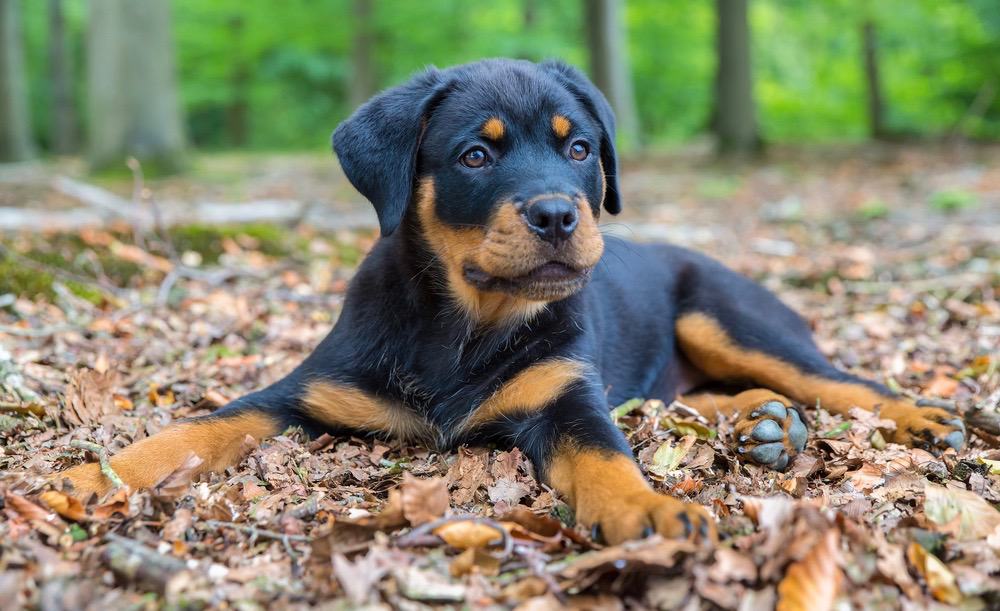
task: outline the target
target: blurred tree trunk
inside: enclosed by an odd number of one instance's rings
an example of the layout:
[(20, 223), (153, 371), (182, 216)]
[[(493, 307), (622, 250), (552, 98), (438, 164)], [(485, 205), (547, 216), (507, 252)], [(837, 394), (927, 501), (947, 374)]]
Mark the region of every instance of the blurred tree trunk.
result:
[(88, 157), (93, 168), (99, 169), (117, 165), (130, 155), (145, 163), (153, 173), (170, 173), (183, 168), (184, 136), (177, 91), (171, 21), (170, 0), (90, 0), (88, 38), (89, 146)]
[(862, 23), (863, 57), (866, 84), (867, 104), (867, 109), (870, 137), (881, 140), (889, 135), (885, 122), (885, 117), (881, 78), (879, 68), (877, 34), (876, 26), (870, 19)]
[(354, 32), (352, 43), (351, 64), (351, 81), (349, 87), (349, 101), (353, 109), (358, 107), (376, 93), (376, 79), (373, 56), (374, 52), (374, 0), (353, 0)]
[(250, 72), (243, 50), (245, 26), (243, 17), (235, 14), (229, 21), (232, 49), (229, 82), (231, 91), (229, 103), (226, 108), (226, 128), (229, 144), (236, 147), (244, 147), (248, 141), (248, 131)]
[(31, 122), (24, 62), (20, 0), (0, 0), (0, 161), (20, 161), (32, 158), (35, 153), (31, 135)]
[(750, 51), (750, 32), (748, 20), (748, 0), (716, 0), (717, 12), (717, 65), (715, 95), (715, 105), (712, 124), (717, 140), (718, 151), (723, 154), (745, 154), (759, 150), (761, 143), (756, 121)]
[(522, 28), (522, 34), (519, 38), (519, 47), (518, 58), (536, 61), (540, 59), (536, 51), (537, 47), (535, 39), (535, 35), (538, 18), (538, 0), (521, 0)]
[(67, 37), (63, 0), (48, 0), (48, 59), (50, 84), (52, 97), (51, 108), (52, 151), (62, 155), (77, 153), (79, 146), (77, 113), (73, 92), (73, 60)]
[(584, 0), (591, 75), (595, 83), (607, 97), (616, 115), (617, 131), (621, 147), (627, 150), (641, 144), (638, 115), (631, 73), (626, 50), (626, 33), (622, 17), (623, 5), (621, 0)]

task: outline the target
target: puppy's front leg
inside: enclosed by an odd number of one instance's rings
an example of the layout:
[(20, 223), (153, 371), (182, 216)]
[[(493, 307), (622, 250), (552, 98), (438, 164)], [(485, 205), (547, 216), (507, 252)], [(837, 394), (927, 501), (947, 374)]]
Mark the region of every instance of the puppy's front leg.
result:
[(542, 420), (525, 427), (519, 444), (533, 461), (541, 479), (555, 490), (573, 507), (578, 522), (591, 528), (597, 537), (612, 545), (657, 533), (666, 537), (716, 541), (717, 537), (713, 519), (704, 508), (654, 491), (639, 469), (623, 434), (613, 423), (600, 385), (584, 383), (571, 389), (536, 416)]

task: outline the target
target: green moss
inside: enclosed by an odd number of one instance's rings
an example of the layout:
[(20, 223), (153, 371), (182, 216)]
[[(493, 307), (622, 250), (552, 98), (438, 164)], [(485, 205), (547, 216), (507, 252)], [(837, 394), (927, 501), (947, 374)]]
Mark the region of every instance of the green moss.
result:
[(232, 239), (245, 248), (256, 250), (273, 257), (282, 257), (305, 248), (300, 239), (291, 231), (282, 226), (263, 224), (252, 224), (230, 227), (219, 227), (200, 225), (176, 227), (169, 232), (175, 247), (179, 252), (191, 251), (198, 252), (206, 263), (215, 264), (224, 251), (222, 244), (225, 238)]
[(27, 298), (43, 298), (51, 301), (55, 298), (55, 293), (52, 287), (53, 277), (48, 273), (29, 268), (10, 258), (0, 259), (0, 294), (10, 293)]

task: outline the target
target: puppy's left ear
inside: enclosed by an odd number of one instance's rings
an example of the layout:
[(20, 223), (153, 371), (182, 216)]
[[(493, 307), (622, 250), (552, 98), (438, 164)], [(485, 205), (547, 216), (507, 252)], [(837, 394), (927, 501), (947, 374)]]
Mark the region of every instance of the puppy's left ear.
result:
[(612, 109), (602, 92), (579, 70), (560, 61), (549, 60), (541, 63), (540, 68), (554, 77), (581, 102), (600, 125), (601, 129), (600, 157), (604, 170), (606, 185), (604, 208), (611, 214), (618, 214), (622, 208), (618, 182), (618, 164), (615, 146), (615, 121)]
[(372, 203), (378, 216), (382, 236), (388, 236), (399, 227), (413, 196), (418, 151), (427, 114), (444, 93), (445, 81), (440, 71), (430, 68), (404, 84), (381, 93), (357, 109), (354, 114), (338, 126), (332, 135), (333, 148), (346, 175), (354, 187)]

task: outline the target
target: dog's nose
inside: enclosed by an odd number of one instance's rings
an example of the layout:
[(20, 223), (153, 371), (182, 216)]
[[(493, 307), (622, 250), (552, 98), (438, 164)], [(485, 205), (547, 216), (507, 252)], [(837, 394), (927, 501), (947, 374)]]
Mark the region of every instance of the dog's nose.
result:
[(525, 217), (529, 227), (542, 239), (553, 244), (569, 238), (577, 226), (578, 222), (578, 211), (574, 203), (563, 199), (548, 199), (532, 203), (526, 210)]

